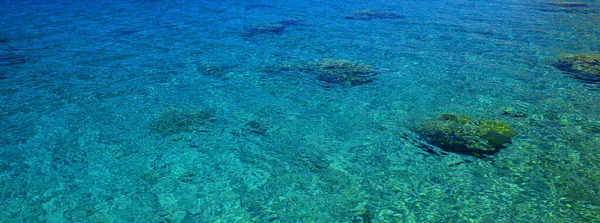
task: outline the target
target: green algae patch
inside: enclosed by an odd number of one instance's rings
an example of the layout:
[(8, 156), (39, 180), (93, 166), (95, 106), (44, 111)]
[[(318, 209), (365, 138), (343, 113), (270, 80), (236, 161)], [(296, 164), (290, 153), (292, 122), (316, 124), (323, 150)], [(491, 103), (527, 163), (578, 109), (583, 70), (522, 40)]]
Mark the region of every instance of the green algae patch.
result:
[(377, 72), (373, 67), (354, 62), (349, 61), (345, 60), (334, 60), (326, 59), (321, 61), (317, 62), (311, 64), (315, 71), (317, 75), (317, 79), (324, 83), (332, 85), (349, 86), (355, 86), (364, 84), (369, 83), (373, 81), (373, 76), (377, 74)]
[(415, 131), (429, 143), (449, 152), (465, 154), (481, 157), (493, 154), (497, 152), (511, 142), (512, 138), (518, 134), (505, 122), (498, 120), (476, 120), (464, 115), (444, 114), (439, 117), (440, 118), (425, 120)]
[(572, 54), (570, 55), (560, 56), (554, 64), (555, 67), (573, 77), (588, 82), (600, 82), (600, 55), (596, 54)]

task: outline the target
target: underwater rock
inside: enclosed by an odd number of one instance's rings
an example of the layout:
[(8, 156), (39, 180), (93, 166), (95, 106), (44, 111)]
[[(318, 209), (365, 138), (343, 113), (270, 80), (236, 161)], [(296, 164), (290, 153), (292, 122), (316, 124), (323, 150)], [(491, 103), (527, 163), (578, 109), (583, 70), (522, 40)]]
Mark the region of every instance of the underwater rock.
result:
[(519, 118), (527, 117), (527, 113), (526, 113), (522, 111), (518, 111), (511, 107), (506, 107), (502, 109), (501, 114), (508, 117)]
[(353, 223), (369, 223), (375, 221), (372, 219), (375, 219), (375, 213), (372, 211), (368, 209), (363, 209), (365, 210), (355, 210), (355, 215), (352, 220)]
[(2, 44), (10, 42), (10, 39), (5, 37), (0, 37), (0, 43)]
[(264, 34), (280, 34), (284, 32), (287, 27), (304, 25), (302, 21), (297, 19), (289, 18), (285, 18), (287, 19), (283, 19), (277, 23), (259, 24), (251, 26), (252, 27), (245, 28), (245, 30), (249, 36), (259, 35)]
[(541, 11), (552, 12), (578, 13), (581, 13), (585, 14), (599, 12), (599, 8), (592, 8), (588, 3), (580, 2), (549, 2), (551, 3), (547, 3), (543, 4), (548, 7), (546, 8), (541, 9)]
[(4, 54), (0, 54), (0, 66), (8, 66), (20, 64), (23, 64), (27, 62), (26, 57), (18, 54), (12, 53), (2, 53)]
[(379, 11), (367, 10), (359, 10), (361, 11), (356, 11), (345, 17), (345, 19), (363, 20), (384, 19), (398, 19), (405, 18), (405, 16), (399, 14), (394, 12)]
[(164, 0), (162, 0), (134, 0), (134, 2), (139, 3), (147, 3), (160, 2)]
[(586, 7), (590, 6), (586, 3), (580, 2), (549, 2), (551, 3), (546, 3), (546, 5), (553, 6), (563, 7), (565, 8), (582, 7)]
[(116, 32), (118, 37), (119, 36), (129, 36), (133, 35), (142, 31), (143, 30), (129, 29), (126, 29), (122, 30), (117, 30)]
[(286, 26), (282, 24), (278, 23), (273, 23), (275, 24), (263, 24), (255, 25), (246, 29), (247, 33), (251, 36), (255, 35), (268, 34), (281, 34), (285, 30)]
[(283, 25), (284, 26), (293, 26), (302, 25), (303, 22), (302, 21), (297, 19), (287, 18), (288, 19), (284, 19), (279, 22), (279, 24)]
[(164, 135), (171, 135), (198, 130), (202, 131), (204, 129), (201, 128), (206, 122), (214, 119), (214, 113), (215, 112), (201, 109), (178, 109), (172, 108), (163, 112), (151, 122), (150, 127), (157, 133)]
[(594, 54), (571, 54), (573, 55), (560, 56), (554, 64), (556, 68), (575, 78), (588, 82), (600, 82), (600, 55)]
[(261, 122), (254, 120), (248, 122), (243, 126), (244, 130), (250, 133), (260, 135), (267, 135), (268, 131), (268, 128), (262, 124), (261, 123)]
[(215, 63), (205, 63), (201, 65), (200, 65), (196, 68), (203, 76), (207, 76), (222, 79), (227, 79), (227, 75), (232, 71), (232, 67)]
[(517, 133), (505, 122), (497, 120), (474, 120), (464, 115), (444, 114), (438, 118), (424, 121), (415, 131), (420, 135), (429, 143), (449, 152), (471, 155), (478, 157), (482, 157), (493, 154), (506, 147)]
[(316, 69), (317, 76), (318, 75), (317, 79), (325, 83), (333, 85), (350, 86), (355, 86), (364, 84), (369, 83), (373, 81), (372, 77), (377, 74), (377, 71), (373, 68), (369, 66), (357, 63), (344, 60), (326, 60), (310, 64)]
[(259, 4), (251, 4), (244, 7), (245, 10), (249, 10), (263, 8), (276, 8), (272, 5), (264, 4), (257, 3)]

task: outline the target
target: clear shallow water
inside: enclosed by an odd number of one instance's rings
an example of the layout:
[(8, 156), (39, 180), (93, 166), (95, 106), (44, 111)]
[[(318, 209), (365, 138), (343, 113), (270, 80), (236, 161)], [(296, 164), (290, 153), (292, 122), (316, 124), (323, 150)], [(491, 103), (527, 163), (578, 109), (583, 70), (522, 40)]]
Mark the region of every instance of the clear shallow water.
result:
[[(0, 50), (14, 59), (0, 63), (0, 147), (0, 194), (3, 210), (0, 215), (3, 222), (447, 222), (592, 222), (600, 220), (599, 172), (600, 95), (595, 86), (572, 79), (550, 65), (560, 54), (600, 52), (598, 37), (599, 12), (561, 11), (540, 1), (400, 1), (305, 2), (183, 1), (0, 1)], [(420, 121), (448, 112), (506, 121), (519, 133), (510, 146), (485, 159), (456, 154), (438, 155), (428, 153), (422, 139), (408, 129)], [(306, 66), (324, 59), (352, 60), (379, 70), (372, 83), (356, 86), (327, 88)], [(200, 111), (211, 118), (176, 131), (178, 119), (168, 119), (170, 111)], [(357, 10), (385, 10), (406, 16), (400, 19), (349, 20), (344, 18)], [(277, 23), (285, 19), (296, 19), (300, 23), (286, 28), (282, 33), (251, 34), (254, 25)], [(525, 113), (527, 117), (511, 117), (502, 114), (509, 109)], [(592, 10), (600, 7), (590, 2)]]

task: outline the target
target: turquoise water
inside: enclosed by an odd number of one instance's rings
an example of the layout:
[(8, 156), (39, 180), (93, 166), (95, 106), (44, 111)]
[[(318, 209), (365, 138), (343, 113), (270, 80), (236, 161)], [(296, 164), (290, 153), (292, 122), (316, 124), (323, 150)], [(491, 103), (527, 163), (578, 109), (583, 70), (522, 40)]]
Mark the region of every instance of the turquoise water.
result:
[[(600, 52), (600, 4), (588, 1), (589, 7), (562, 6), (542, 1), (477, 0), (453, 1), (259, 1), (126, 0), (64, 1), (0, 0), (0, 180), (1, 222), (600, 222), (600, 94), (597, 83), (582, 82), (551, 66), (559, 55)], [(491, 156), (479, 157), (444, 151), (429, 144), (413, 130), (423, 121), (448, 113), (507, 122), (517, 134), (507, 146)], [(319, 75), (318, 64), (326, 61), (347, 61), (374, 70), (364, 83), (332, 82), (330, 77)], [(402, 16), (359, 19), (362, 10)]]

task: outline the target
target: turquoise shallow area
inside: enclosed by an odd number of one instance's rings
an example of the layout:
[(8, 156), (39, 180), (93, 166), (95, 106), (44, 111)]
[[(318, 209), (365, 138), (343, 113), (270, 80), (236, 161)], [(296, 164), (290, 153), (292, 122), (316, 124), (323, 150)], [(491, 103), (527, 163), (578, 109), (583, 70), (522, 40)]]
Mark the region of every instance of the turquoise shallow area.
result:
[[(597, 85), (574, 79), (552, 66), (558, 56), (575, 53), (600, 53), (600, 4), (589, 1), (585, 8), (549, 4), (545, 1), (474, 0), (446, 1), (263, 1), (121, 0), (66, 1), (0, 0), (0, 222), (600, 222), (600, 92)], [(411, 130), (420, 122), (447, 113), (464, 114), (475, 118), (502, 120), (518, 132), (512, 143), (495, 155), (483, 158), (444, 152), (430, 145)], [(371, 83), (354, 86), (326, 85), (317, 75), (313, 65), (326, 59), (352, 61), (378, 70)], [(360, 10), (397, 13), (405, 17), (362, 20), (345, 18)]]

